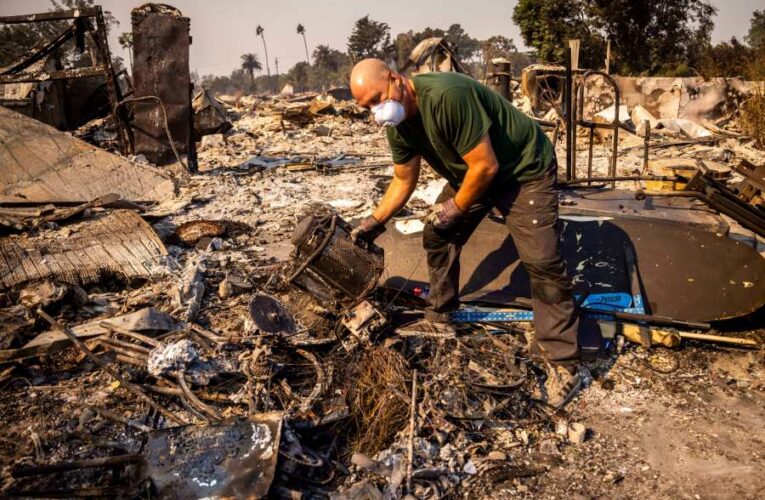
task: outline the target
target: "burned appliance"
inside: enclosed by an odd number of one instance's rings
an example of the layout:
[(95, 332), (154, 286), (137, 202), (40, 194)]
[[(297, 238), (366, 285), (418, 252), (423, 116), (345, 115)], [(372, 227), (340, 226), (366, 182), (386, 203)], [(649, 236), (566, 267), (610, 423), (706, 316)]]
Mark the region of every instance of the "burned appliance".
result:
[(310, 215), (298, 224), (292, 239), (295, 249), (293, 253), (293, 268), (288, 280), (311, 294), (326, 307), (342, 316), (341, 322), (350, 334), (342, 344), (350, 351), (361, 342), (366, 342), (388, 322), (384, 313), (365, 299), (376, 286), (383, 270), (383, 252), (379, 247), (359, 240), (355, 243), (350, 239), (351, 226), (336, 214)]
[(292, 240), (295, 249), (293, 253), (294, 268), (288, 280), (309, 292), (319, 300), (343, 307), (351, 306), (363, 299), (376, 285), (383, 269), (383, 259), (382, 250), (372, 244), (367, 245), (359, 240), (358, 244), (352, 242), (350, 235), (352, 227), (336, 214), (320, 216), (311, 215), (303, 219), (296, 228)]

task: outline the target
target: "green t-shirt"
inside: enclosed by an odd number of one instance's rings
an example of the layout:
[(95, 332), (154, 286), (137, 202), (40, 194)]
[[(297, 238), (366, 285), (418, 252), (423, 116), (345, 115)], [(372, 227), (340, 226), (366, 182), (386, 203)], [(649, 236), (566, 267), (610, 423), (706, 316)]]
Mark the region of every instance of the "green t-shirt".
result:
[(401, 164), (420, 154), (434, 170), (456, 188), (460, 186), (468, 167), (461, 158), (476, 146), (488, 131), (499, 165), (499, 170), (489, 191), (502, 188), (513, 182), (524, 182), (536, 178), (548, 167), (553, 155), (552, 144), (534, 121), (511, 105), (507, 100), (484, 85), (465, 75), (451, 72), (435, 72), (412, 77), (417, 97), (418, 114), (395, 127), (388, 127), (387, 134), (394, 163)]

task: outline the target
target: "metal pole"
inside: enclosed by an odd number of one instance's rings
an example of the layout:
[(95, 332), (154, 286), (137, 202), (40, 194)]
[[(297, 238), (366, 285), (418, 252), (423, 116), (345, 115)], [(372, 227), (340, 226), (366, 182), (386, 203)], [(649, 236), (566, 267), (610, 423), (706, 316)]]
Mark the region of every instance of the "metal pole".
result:
[(648, 163), (650, 143), (651, 125), (649, 120), (644, 120), (644, 125), (645, 135), (644, 139), (643, 162), (643, 173), (646, 173), (648, 170)]
[(576, 153), (572, 149), (573, 124), (572, 89), (571, 51), (570, 47), (565, 50), (565, 79), (563, 103), (564, 117), (566, 124), (566, 180), (570, 182), (573, 178), (572, 166), (573, 168), (572, 155)]

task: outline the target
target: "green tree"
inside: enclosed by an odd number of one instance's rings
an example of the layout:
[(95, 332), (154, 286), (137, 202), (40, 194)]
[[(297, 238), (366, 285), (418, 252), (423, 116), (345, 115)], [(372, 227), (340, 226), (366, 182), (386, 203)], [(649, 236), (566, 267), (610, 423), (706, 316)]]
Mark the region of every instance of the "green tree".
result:
[(393, 42), (395, 63), (399, 69), (403, 67), (412, 51), (417, 44), (414, 32), (411, 30), (400, 33), (397, 35)]
[(747, 73), (749, 62), (752, 58), (753, 50), (740, 42), (734, 37), (728, 42), (722, 42), (707, 49), (701, 59), (698, 70), (705, 78), (718, 77), (726, 77), (743, 76)]
[(765, 9), (754, 11), (751, 19), (750, 26), (746, 40), (749, 46), (755, 49), (760, 49), (765, 48)]
[[(570, 39), (582, 39), (582, 51), (580, 55), (581, 66), (595, 67), (597, 54), (601, 48), (603, 41), (594, 31), (593, 23), (587, 17), (587, 0), (520, 0), (514, 9), (513, 20), (519, 27), (525, 44), (536, 49), (537, 57), (543, 61), (559, 63), (563, 62), (566, 48)], [(598, 68), (602, 61), (598, 61)]]
[(309, 86), (317, 89), (327, 88), (331, 86), (343, 85), (347, 84), (347, 80), (350, 69), (350, 62), (347, 55), (326, 45), (318, 45), (313, 53), (313, 58), (314, 62), (309, 77)]
[(536, 49), (541, 60), (562, 63), (568, 39), (581, 39), (580, 63), (581, 67), (600, 68), (603, 64), (604, 48), (607, 40), (611, 41), (614, 65), (622, 74), (643, 74), (671, 73), (683, 65), (694, 66), (700, 62), (700, 57), (709, 46), (715, 9), (708, 0), (520, 0), (513, 13), (513, 19), (520, 27), (524, 42)]
[(302, 61), (295, 64), (286, 74), (287, 81), (291, 82), (295, 86), (296, 90), (301, 91), (307, 89), (310, 72), (310, 65), (307, 63)]
[(481, 44), (477, 39), (470, 37), (460, 24), (451, 24), (444, 35), (446, 39), (456, 50), (458, 56), (463, 60), (467, 60), (471, 59), (481, 52)]
[(129, 58), (131, 70), (133, 63), (132, 57), (133, 37), (132, 31), (130, 32), (122, 32), (118, 38), (118, 42), (123, 49), (127, 50)]
[(393, 46), (391, 41), (390, 28), (387, 23), (371, 20), (368, 15), (357, 20), (347, 43), (348, 52), (353, 61), (357, 61), (365, 58), (376, 57), (385, 60), (390, 59), (393, 54)]
[(249, 75), (251, 84), (254, 85), (255, 82), (254, 77), (254, 72), (262, 70), (262, 66), (256, 54), (252, 53), (248, 53), (241, 56), (241, 69), (245, 71)]
[(705, 50), (710, 45), (713, 20), (717, 10), (707, 0), (591, 0), (587, 3), (589, 17), (603, 38), (611, 41), (616, 66), (622, 74), (654, 74), (669, 73), (683, 65), (694, 67), (698, 65)]

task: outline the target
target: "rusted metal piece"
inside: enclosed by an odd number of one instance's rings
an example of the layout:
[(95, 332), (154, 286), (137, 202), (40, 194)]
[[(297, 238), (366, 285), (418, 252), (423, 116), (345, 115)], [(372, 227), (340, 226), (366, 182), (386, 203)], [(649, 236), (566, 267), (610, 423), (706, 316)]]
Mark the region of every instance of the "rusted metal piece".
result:
[(352, 305), (363, 299), (375, 286), (383, 269), (382, 251), (374, 245), (362, 246), (364, 242), (353, 243), (350, 238), (351, 226), (334, 213), (326, 216), (308, 216), (298, 224), (292, 239), (295, 249), (293, 253), (294, 270), (288, 280), (300, 286), (320, 300), (335, 304)]
[[(134, 149), (136, 154), (144, 154), (153, 163), (166, 164), (176, 160), (173, 147), (181, 154), (187, 154), (189, 171), (196, 171), (195, 148), (192, 129), (193, 121), (191, 98), (191, 83), (189, 69), (189, 47), (192, 41), (189, 32), (190, 18), (183, 17), (177, 9), (164, 7), (158, 4), (147, 4), (133, 10), (131, 14), (133, 34), (133, 51), (134, 99), (139, 100), (131, 105), (134, 115)], [(172, 136), (172, 146), (165, 129), (165, 120), (159, 103), (141, 100), (146, 97), (158, 98), (167, 115), (167, 126)]]
[(739, 199), (726, 185), (709, 175), (701, 162), (701, 168), (686, 186), (686, 191), (698, 193), (698, 197), (703, 200), (712, 208), (732, 218), (745, 227), (755, 232), (761, 236), (765, 236), (765, 212)]
[(192, 102), (194, 117), (194, 138), (197, 142), (205, 135), (223, 133), (232, 128), (232, 124), (228, 119), (227, 113), (224, 107), (216, 98), (213, 91), (208, 89), (203, 88), (194, 98)]
[(72, 330), (66, 327), (50, 316), (41, 309), (37, 309), (37, 314), (52, 326), (65, 334), (75, 346), (79, 349), (93, 362), (115, 379), (126, 389), (159, 413), (168, 419), (176, 423), (183, 424), (184, 422), (171, 412), (167, 410), (149, 397), (145, 393), (140, 387), (126, 380), (118, 374), (103, 360), (91, 352)]
[(315, 354), (302, 349), (297, 349), (296, 352), (310, 361), (313, 365), (316, 372), (316, 382), (311, 392), (300, 404), (300, 412), (308, 412), (313, 406), (315, 402), (324, 390), (325, 376), (324, 371)]
[(250, 303), (249, 308), (249, 312), (255, 327), (260, 331), (275, 334), (279, 333), (288, 334), (293, 334), (296, 330), (296, 326), (293, 318), (280, 302), (271, 296), (263, 294), (256, 294)]
[(275, 473), (282, 430), (282, 413), (255, 414), (250, 418), (206, 426), (186, 426), (157, 431), (150, 435), (144, 453), (147, 463), (146, 472), (156, 487), (160, 499), (203, 498), (262, 498), (266, 497)]
[(85, 284), (95, 282), (108, 275), (115, 275), (127, 280), (150, 277), (152, 263), (157, 263), (168, 252), (152, 228), (139, 216), (132, 211), (118, 210), (98, 220), (83, 223), (75, 234), (55, 239), (41, 238), (13, 239), (0, 237), (0, 289), (8, 289), (28, 282), (50, 279), (71, 283)]
[(191, 390), (185, 380), (183, 374), (179, 374), (177, 378), (180, 386), (183, 392), (184, 397), (186, 397), (187, 401), (205, 416), (208, 421), (221, 421), (222, 417), (216, 410), (202, 402)]

